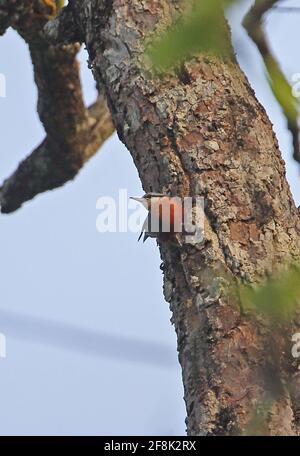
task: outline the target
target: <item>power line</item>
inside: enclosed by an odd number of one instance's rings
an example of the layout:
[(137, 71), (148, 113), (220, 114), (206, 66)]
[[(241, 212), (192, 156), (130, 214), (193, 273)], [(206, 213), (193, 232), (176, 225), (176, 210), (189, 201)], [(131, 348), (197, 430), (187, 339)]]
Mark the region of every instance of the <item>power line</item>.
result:
[(6, 333), (7, 338), (11, 337), (21, 340), (79, 352), (90, 355), (114, 359), (120, 361), (139, 363), (167, 368), (173, 368), (177, 366), (177, 362), (175, 354), (171, 347), (158, 343), (136, 339), (124, 336), (114, 335), (73, 326), (69, 324), (26, 315), (4, 310), (0, 310), (0, 327), (1, 331)]

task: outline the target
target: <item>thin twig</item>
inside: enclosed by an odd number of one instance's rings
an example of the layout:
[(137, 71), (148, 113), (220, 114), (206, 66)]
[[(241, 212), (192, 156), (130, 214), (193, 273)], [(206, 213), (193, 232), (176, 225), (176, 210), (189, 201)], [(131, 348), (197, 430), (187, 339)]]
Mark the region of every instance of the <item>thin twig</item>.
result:
[(294, 152), (293, 156), (296, 161), (300, 163), (300, 142), (299, 137), (298, 114), (297, 103), (292, 94), (292, 90), (289, 83), (283, 73), (278, 62), (272, 52), (263, 28), (263, 16), (273, 8), (278, 10), (279, 6), (277, 4), (280, 0), (256, 0), (254, 4), (244, 19), (243, 24), (249, 35), (257, 47), (263, 59), (270, 78), (270, 86), (287, 119), (288, 127), (292, 135)]

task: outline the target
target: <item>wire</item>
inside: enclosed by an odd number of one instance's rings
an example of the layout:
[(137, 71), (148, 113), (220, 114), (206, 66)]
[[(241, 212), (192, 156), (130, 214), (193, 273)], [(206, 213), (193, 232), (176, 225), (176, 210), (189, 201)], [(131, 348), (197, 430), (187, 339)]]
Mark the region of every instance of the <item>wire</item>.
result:
[(13, 312), (5, 310), (0, 310), (0, 329), (8, 337), (27, 341), (83, 353), (90, 355), (104, 357), (126, 362), (141, 363), (166, 368), (173, 368), (178, 365), (176, 353), (175, 349), (159, 343), (135, 339), (129, 337), (109, 334), (73, 326), (68, 324), (30, 316), (17, 314)]

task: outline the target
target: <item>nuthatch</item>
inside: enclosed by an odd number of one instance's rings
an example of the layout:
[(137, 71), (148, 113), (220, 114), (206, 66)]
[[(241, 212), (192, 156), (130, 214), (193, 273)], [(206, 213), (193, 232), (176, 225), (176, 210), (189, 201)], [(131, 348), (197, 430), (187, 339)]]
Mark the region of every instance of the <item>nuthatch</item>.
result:
[(183, 207), (181, 198), (168, 196), (164, 194), (154, 193), (147, 193), (141, 198), (130, 198), (141, 203), (148, 211), (148, 215), (144, 223), (142, 231), (138, 239), (139, 242), (144, 232), (144, 237), (143, 242), (145, 242), (148, 237), (157, 237), (159, 236), (163, 239), (167, 240), (176, 233), (182, 232), (183, 222)]

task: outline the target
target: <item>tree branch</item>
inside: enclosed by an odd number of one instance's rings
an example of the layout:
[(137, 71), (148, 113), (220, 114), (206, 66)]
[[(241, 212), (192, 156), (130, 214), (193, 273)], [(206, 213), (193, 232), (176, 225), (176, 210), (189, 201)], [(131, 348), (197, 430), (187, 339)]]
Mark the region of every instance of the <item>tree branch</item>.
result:
[(9, 213), (15, 211), (25, 202), (42, 192), (56, 188), (73, 178), (92, 155), (96, 153), (105, 140), (113, 133), (114, 129), (104, 96), (100, 96), (94, 105), (87, 110), (84, 105), (79, 72), (79, 67), (76, 58), (77, 53), (80, 48), (79, 44), (65, 45), (56, 45), (49, 43), (44, 35), (43, 28), (49, 17), (49, 0), (46, 5), (43, 1), (24, 2), (23, 9), (19, 9), (19, 15), (10, 16), (16, 18), (10, 23), (28, 44), (33, 65), (35, 80), (38, 90), (38, 113), (46, 132), (46, 136), (42, 143), (21, 163), (15, 173), (4, 182), (0, 190), (1, 213)]
[[(275, 97), (280, 105), (287, 120), (288, 128), (292, 134), (293, 144), (293, 155), (295, 160), (300, 163), (300, 142), (298, 120), (298, 111), (296, 105), (296, 101), (293, 97), (291, 88), (281, 69), (279, 64), (272, 52), (263, 28), (263, 16), (275, 6), (280, 0), (256, 0), (254, 4), (244, 19), (243, 24), (250, 37), (256, 45), (262, 57), (270, 77), (270, 85)], [(278, 84), (278, 91), (275, 84)]]
[[(264, 323), (248, 317), (239, 308), (236, 297), (227, 293), (230, 280), (255, 282), (280, 268), (283, 263), (300, 259), (299, 216), (286, 181), (284, 166), (272, 128), (265, 111), (256, 99), (253, 91), (233, 56), (225, 59), (200, 52), (184, 63), (182, 72), (169, 71), (160, 78), (142, 66), (147, 38), (157, 30), (164, 31), (178, 15), (179, 9), (189, 6), (191, 1), (114, 0), (101, 2), (101, 12), (106, 18), (104, 25), (99, 27), (99, 2), (95, 0), (71, 0), (77, 19), (86, 31), (85, 40), (96, 79), (105, 88), (111, 111), (119, 136), (132, 154), (145, 190), (179, 196), (202, 196), (205, 200), (205, 231), (203, 241), (191, 246), (183, 238), (181, 244), (159, 240), (163, 265), (165, 298), (169, 302), (177, 334), (179, 358), (182, 367), (187, 411), (187, 426), (189, 435), (215, 435), (244, 434), (255, 410), (273, 388), (269, 373), (277, 369), (278, 363), (268, 349), (269, 333)], [(298, 405), (288, 394), (275, 397), (271, 414), (266, 417), (267, 434), (288, 434), (298, 433), (293, 427)], [(281, 355), (278, 382), (283, 389), (285, 380), (295, 373), (287, 355)], [(290, 326), (283, 335), (271, 334), (278, 353), (287, 353), (288, 339), (295, 329)], [(229, 33), (224, 40), (230, 45)]]
[(63, 185), (68, 181), (74, 178), (86, 161), (94, 155), (109, 136), (113, 133), (114, 129), (108, 109), (104, 98), (99, 98), (96, 103), (89, 108), (89, 117), (81, 132), (74, 137), (66, 137), (61, 143), (59, 140), (48, 135), (40, 145), (22, 162), (14, 173), (9, 178), (5, 180), (0, 190), (1, 213), (10, 213), (16, 210), (25, 202), (30, 200), (37, 195), (43, 192), (57, 188)]
[(0, 36), (4, 34), (10, 25), (11, 18), (10, 13), (7, 9), (4, 9), (0, 4)]
[(46, 23), (45, 28), (45, 32), (48, 39), (55, 43), (68, 44), (76, 42), (82, 42), (83, 39), (80, 34), (80, 30), (76, 22), (73, 12), (73, 9), (69, 4), (60, 11), (57, 17)]
[[(160, 78), (143, 65), (147, 38), (155, 32), (165, 30), (189, 4), (191, 0), (70, 0), (69, 5), (88, 50), (91, 66), (98, 85), (104, 89), (119, 136), (129, 150), (137, 167), (145, 190), (179, 196), (201, 197), (205, 199), (205, 229), (202, 242), (189, 243), (184, 236), (171, 242), (158, 239), (163, 262), (165, 299), (169, 302), (178, 340), (179, 359), (182, 367), (187, 413), (187, 428), (190, 435), (234, 435), (247, 433), (254, 412), (272, 396), (272, 401), (264, 420), (264, 429), (267, 435), (294, 435), (300, 433), (300, 424), (297, 416), (300, 405), (299, 395), (290, 393), (288, 386), (291, 382), (299, 392), (300, 374), (289, 354), (290, 338), (300, 326), (299, 319), (275, 330), (264, 321), (246, 314), (237, 295), (228, 293), (231, 282), (257, 283), (265, 277), (281, 270), (286, 263), (299, 262), (300, 254), (299, 217), (285, 175), (285, 168), (271, 124), (233, 55), (224, 58), (204, 52), (196, 53), (182, 65), (182, 72), (170, 71)], [(46, 139), (20, 167), (18, 176), (13, 176), (2, 188), (3, 207), (8, 211), (20, 206), (20, 200), (29, 199), (38, 191), (57, 186), (76, 173), (93, 151), (90, 139), (92, 113), (102, 110), (100, 103), (87, 111), (83, 105), (78, 76), (75, 66), (76, 45), (64, 46), (46, 44), (41, 33), (46, 21), (40, 11), (47, 7), (47, 15), (52, 14), (47, 3), (35, 0), (34, 5), (40, 9), (31, 9), (20, 22), (15, 18), (15, 27), (29, 44), (39, 91), (39, 113), (47, 134)], [(229, 32), (223, 39), (230, 46)], [(69, 61), (66, 69), (62, 64), (65, 58)], [(19, 194), (19, 200), (14, 201), (13, 194)], [(268, 43), (261, 40), (262, 49)], [(60, 94), (67, 98), (66, 105)], [(4, 196), (11, 195), (11, 202)]]

